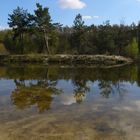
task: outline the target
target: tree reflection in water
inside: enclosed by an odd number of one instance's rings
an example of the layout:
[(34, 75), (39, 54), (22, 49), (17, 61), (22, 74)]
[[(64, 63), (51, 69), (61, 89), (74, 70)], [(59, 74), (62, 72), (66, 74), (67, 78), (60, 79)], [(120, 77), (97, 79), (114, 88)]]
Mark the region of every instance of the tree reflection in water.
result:
[[(40, 113), (51, 108), (52, 104), (55, 95), (58, 95), (62, 93), (64, 105), (66, 104), (70, 105), (72, 103), (82, 103), (87, 97), (88, 99), (88, 93), (91, 93), (93, 90), (98, 92), (98, 94), (102, 95), (103, 98), (110, 98), (113, 94), (117, 95), (117, 93), (121, 97), (123, 97), (126, 92), (125, 82), (129, 82), (130, 84), (139, 83), (140, 68), (134, 65), (125, 67), (117, 68), (106, 69), (96, 68), (78, 68), (51, 66), (47, 67), (43, 66), (26, 66), (21, 68), (20, 66), (18, 67), (9, 67), (7, 68), (5, 73), (8, 74), (4, 77), (8, 78), (15, 79), (16, 88), (12, 93), (11, 98), (14, 105), (21, 109), (25, 109), (36, 105)], [(72, 81), (71, 85), (72, 89), (70, 89), (71, 94), (63, 93), (63, 91), (67, 92), (67, 87), (63, 87), (62, 85), (59, 85), (60, 80), (61, 81), (68, 85), (65, 86), (69, 86), (67, 82)], [(39, 79), (37, 80), (28, 80), (30, 79)], [(64, 101), (68, 100), (68, 104)], [(18, 79), (23, 79), (21, 80), (16, 80)], [(72, 100), (71, 103), (69, 100)], [(63, 98), (65, 97), (66, 99)]]
[(100, 93), (103, 97), (108, 98), (109, 98), (111, 94), (115, 94), (116, 93), (122, 96), (124, 92), (125, 94), (126, 92), (125, 85), (123, 83), (119, 82), (120, 81), (113, 83), (112, 81), (108, 81), (103, 80), (99, 81), (99, 84), (98, 84), (100, 91)]
[[(32, 81), (28, 83), (27, 84), (25, 80), (15, 80), (16, 88), (12, 93), (11, 97), (13, 104), (17, 106), (19, 109), (23, 109), (28, 108), (34, 105), (36, 105), (40, 113), (51, 108), (51, 105), (54, 98), (54, 95), (58, 95), (64, 92), (62, 91), (64, 90), (56, 88), (57, 82), (58, 81), (42, 80), (38, 80), (36, 83)], [(119, 81), (114, 83), (111, 81), (100, 80), (98, 86), (100, 90), (100, 94), (104, 97), (109, 99), (110, 95), (117, 93), (121, 95), (125, 92), (125, 86), (120, 82)], [(85, 80), (74, 80), (72, 81), (73, 85), (73, 92), (74, 90), (73, 96), (75, 99), (77, 103), (82, 103), (86, 97), (87, 94), (91, 91), (92, 85), (92, 83), (90, 87), (88, 84), (89, 81)]]
[(39, 111), (39, 112), (43, 112), (51, 108), (51, 104), (53, 100), (53, 95), (57, 95), (61, 93), (63, 91), (55, 87), (57, 82), (56, 81), (52, 81), (40, 80), (35, 84), (31, 82), (30, 84), (26, 84), (25, 81), (26, 80), (15, 80), (16, 88), (12, 93), (11, 97), (13, 104), (17, 106), (18, 108), (23, 109), (30, 107), (33, 105), (36, 105)]
[(86, 98), (86, 93), (90, 92), (90, 88), (91, 87), (87, 86), (87, 81), (85, 80), (73, 80), (74, 90), (74, 98), (75, 98), (77, 103), (79, 103), (83, 102), (84, 98)]

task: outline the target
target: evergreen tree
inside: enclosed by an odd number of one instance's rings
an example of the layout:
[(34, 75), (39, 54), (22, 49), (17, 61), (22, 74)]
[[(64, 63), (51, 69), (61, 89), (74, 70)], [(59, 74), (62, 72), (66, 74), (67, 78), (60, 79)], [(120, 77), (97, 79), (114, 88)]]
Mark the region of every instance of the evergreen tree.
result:
[(9, 14), (9, 19), (8, 17), (9, 23), (8, 21), (9, 27), (11, 27), (13, 29), (14, 33), (14, 38), (12, 39), (16, 40), (14, 39), (19, 38), (18, 41), (19, 39), (20, 49), (21, 47), (20, 51), (21, 49), (20, 53), (23, 53), (24, 51), (24, 42), (23, 44), (24, 33), (27, 32), (28, 26), (30, 21), (29, 20), (28, 14), (27, 10), (22, 9), (24, 8), (17, 7), (17, 9), (13, 10), (13, 13), (11, 14)]
[(83, 15), (79, 14), (75, 17), (74, 23), (73, 30), (74, 28), (73, 39), (73, 43), (72, 44), (76, 49), (79, 54), (83, 53), (82, 51), (83, 47), (82, 49), (84, 42), (84, 38), (85, 40), (84, 36), (85, 30), (84, 25), (84, 21), (82, 20), (82, 16)]
[(52, 29), (52, 25), (53, 26), (51, 22), (51, 17), (49, 13), (49, 8), (46, 7), (44, 8), (38, 3), (36, 4), (37, 8), (34, 12), (35, 12), (35, 15), (31, 16), (31, 19), (35, 20), (34, 21), (33, 26), (37, 29), (42, 33), (44, 37), (44, 41), (45, 45), (43, 46), (45, 46), (44, 51), (45, 51), (49, 52), (47, 53), (50, 54), (49, 43), (49, 34)]

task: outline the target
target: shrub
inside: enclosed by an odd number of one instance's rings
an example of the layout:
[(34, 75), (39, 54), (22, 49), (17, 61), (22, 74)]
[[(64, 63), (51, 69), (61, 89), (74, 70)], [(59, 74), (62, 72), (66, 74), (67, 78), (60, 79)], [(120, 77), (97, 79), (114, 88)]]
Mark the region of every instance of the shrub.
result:
[(133, 39), (130, 43), (126, 48), (126, 55), (130, 57), (135, 58), (138, 56), (139, 52), (138, 43), (136, 39), (137, 38), (133, 38)]
[(0, 43), (0, 54), (8, 54), (8, 52), (5, 47), (3, 43)]

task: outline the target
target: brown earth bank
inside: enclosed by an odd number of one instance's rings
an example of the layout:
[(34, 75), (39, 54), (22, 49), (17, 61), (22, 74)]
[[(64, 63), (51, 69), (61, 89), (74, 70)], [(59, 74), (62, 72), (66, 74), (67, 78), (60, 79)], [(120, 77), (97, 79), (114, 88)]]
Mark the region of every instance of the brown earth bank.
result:
[(110, 66), (128, 64), (132, 63), (134, 61), (130, 58), (126, 58), (122, 56), (108, 55), (51, 55), (35, 54), (32, 54), (28, 55), (0, 55), (0, 63), (34, 63), (51, 64), (64, 64), (73, 65), (78, 64), (83, 65), (81, 64), (88, 65), (99, 65)]

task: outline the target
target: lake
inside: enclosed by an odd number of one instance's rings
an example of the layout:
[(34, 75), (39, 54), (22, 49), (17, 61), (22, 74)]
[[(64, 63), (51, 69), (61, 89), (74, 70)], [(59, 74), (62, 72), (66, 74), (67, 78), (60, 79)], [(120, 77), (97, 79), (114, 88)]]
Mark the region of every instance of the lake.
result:
[(0, 68), (0, 140), (140, 140), (140, 65), (130, 65), (121, 67), (107, 68), (76, 66), (60, 66), (52, 65), (48, 66), (42, 65), (7, 65), (9, 66), (1, 65)]

